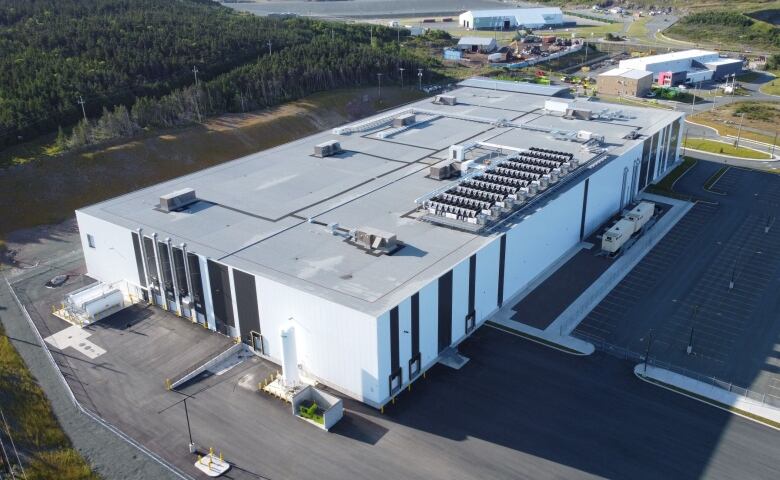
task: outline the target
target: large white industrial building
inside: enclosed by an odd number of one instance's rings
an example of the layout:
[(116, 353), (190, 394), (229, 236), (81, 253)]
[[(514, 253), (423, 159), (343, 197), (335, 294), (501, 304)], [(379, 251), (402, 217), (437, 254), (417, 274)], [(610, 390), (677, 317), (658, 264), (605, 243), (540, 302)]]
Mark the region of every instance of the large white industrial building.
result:
[(466, 11), (459, 16), (459, 24), (463, 27), (469, 29), (479, 29), (502, 30), (524, 28), (539, 29), (563, 24), (563, 14), (560, 8), (515, 8), (513, 9)]
[(651, 56), (632, 58), (620, 61), (618, 67), (653, 72), (654, 80), (658, 81), (660, 75), (667, 71), (671, 76), (673, 85), (685, 82), (695, 82), (722, 79), (732, 74), (738, 74), (742, 69), (743, 61), (739, 59), (725, 58), (720, 56), (718, 52), (693, 49)]
[(475, 78), (435, 101), (430, 99), (80, 209), (76, 213), (89, 275), (107, 284), (123, 283), (139, 297), (251, 345), (257, 353), (279, 364), (283, 356), (281, 332), (294, 332), (294, 355), (301, 374), (379, 408), (466, 337), (513, 296), (549, 272), (551, 266), (609, 218), (628, 205), (641, 189), (665, 175), (678, 159), (682, 113), (560, 98), (566, 89)]

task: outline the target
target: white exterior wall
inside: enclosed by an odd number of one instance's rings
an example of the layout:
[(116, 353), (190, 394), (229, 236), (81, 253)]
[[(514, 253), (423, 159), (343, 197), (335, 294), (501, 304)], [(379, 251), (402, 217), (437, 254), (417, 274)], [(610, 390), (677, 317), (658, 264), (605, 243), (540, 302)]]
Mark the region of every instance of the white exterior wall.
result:
[[(640, 143), (618, 158), (613, 160), (590, 176), (587, 202), (584, 235), (588, 236), (612, 215), (618, 212), (621, 206), (621, 193), (623, 189), (623, 178), (624, 168), (628, 167), (629, 173), (626, 179), (626, 191), (632, 190), (630, 174), (635, 160), (641, 158), (642, 146)], [(629, 199), (634, 190), (627, 194)]]
[[(125, 280), (140, 287), (140, 283), (132, 240), (131, 230), (96, 218), (77, 210), (76, 214), (86, 266), (90, 276), (104, 283), (110, 283), (121, 280)], [(88, 234), (94, 238), (95, 248), (89, 247), (87, 239)]]
[(504, 297), (505, 301), (515, 294), (579, 241), (584, 180), (547, 204), (539, 210), (526, 217), (507, 234), (504, 279)]
[(476, 285), (475, 304), (476, 315), (475, 324), (481, 324), (486, 320), (488, 315), (492, 313), (497, 307), (498, 287), (498, 279), (497, 272), (500, 255), (500, 240), (492, 242), (477, 253)]
[(438, 357), (438, 326), (437, 322), (438, 312), (438, 281), (435, 280), (423, 288), (419, 291), (420, 339), (421, 367), (424, 368)]
[(468, 313), (468, 306), (469, 268), (469, 256), (465, 260), (458, 264), (453, 270), (453, 283), (451, 331), (451, 337), (456, 342), (465, 335), (465, 318)]
[(263, 277), (255, 276), (258, 295), (258, 304), (261, 329), (266, 342), (266, 355), (277, 363), (281, 362), (281, 329), (292, 322), (295, 327), (295, 334), (298, 362), (302, 365), (304, 374), (314, 376), (321, 381), (369, 404), (377, 404), (382, 398), (382, 389), (387, 389), (387, 374), (378, 377), (378, 360), (389, 362), (389, 330), (383, 331), (378, 342), (378, 323), (389, 324), (389, 316), (378, 319), (368, 315)]
[(412, 354), (412, 338), (411, 333), (412, 329), (411, 320), (411, 298), (408, 298), (399, 305), (399, 360), (402, 371), (402, 382), (407, 382), (410, 380), (409, 375), (409, 364)]

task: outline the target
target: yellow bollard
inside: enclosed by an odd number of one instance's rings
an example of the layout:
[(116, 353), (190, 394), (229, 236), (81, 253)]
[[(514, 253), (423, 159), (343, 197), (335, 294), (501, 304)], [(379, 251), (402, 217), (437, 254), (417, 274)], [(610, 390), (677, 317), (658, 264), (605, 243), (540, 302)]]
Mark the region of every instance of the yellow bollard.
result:
[(209, 457), (209, 461), (208, 466), (210, 470), (212, 468), (213, 458), (211, 457)]
[(213, 451), (213, 447), (210, 447), (209, 450), (209, 456), (213, 456), (214, 452)]
[(384, 412), (384, 406), (380, 407), (380, 413), (383, 414)]
[(221, 451), (220, 452), (219, 457), (221, 463), (223, 460), (223, 455)]
[(201, 455), (199, 453), (198, 458), (198, 463), (202, 463), (202, 459), (203, 460)]
[(171, 380), (168, 378), (166, 378), (166, 388), (167, 390), (171, 390)]
[(392, 399), (392, 403), (394, 406), (395, 402), (395, 397), (393, 397)]

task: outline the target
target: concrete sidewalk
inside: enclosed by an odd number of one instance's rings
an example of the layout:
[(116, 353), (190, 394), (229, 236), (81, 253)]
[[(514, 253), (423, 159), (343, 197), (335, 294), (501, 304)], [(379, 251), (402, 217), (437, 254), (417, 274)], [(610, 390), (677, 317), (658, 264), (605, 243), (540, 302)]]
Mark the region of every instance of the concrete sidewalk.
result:
[(634, 373), (638, 378), (670, 389), (751, 420), (758, 422), (780, 431), (780, 409), (764, 404), (759, 401), (746, 397), (711, 384), (705, 383), (665, 369), (643, 363), (635, 366)]

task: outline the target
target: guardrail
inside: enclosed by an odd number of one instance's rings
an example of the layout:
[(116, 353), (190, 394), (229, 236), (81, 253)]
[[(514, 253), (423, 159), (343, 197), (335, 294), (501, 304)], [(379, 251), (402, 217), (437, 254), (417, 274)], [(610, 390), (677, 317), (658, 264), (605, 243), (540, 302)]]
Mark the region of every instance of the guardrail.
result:
[[(712, 385), (750, 400), (760, 405), (776, 408), (780, 408), (780, 396), (749, 389), (721, 379), (703, 374), (671, 363), (654, 358), (650, 355), (647, 359), (647, 364), (679, 374), (706, 384)], [(631, 361), (645, 362), (645, 355), (607, 342), (584, 332), (577, 332), (576, 337), (593, 344), (596, 349), (615, 357)]]

